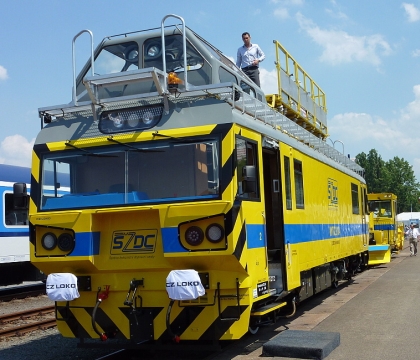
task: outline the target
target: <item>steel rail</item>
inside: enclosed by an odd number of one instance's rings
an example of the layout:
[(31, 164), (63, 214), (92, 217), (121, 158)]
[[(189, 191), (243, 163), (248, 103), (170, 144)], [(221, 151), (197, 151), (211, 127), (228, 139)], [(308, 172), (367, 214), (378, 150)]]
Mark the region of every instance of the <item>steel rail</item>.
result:
[[(5, 328), (0, 331), (0, 338), (15, 336), (21, 336), (29, 332), (37, 330), (45, 330), (56, 326), (56, 322), (55, 317), (50, 317), (46, 319), (35, 321), (31, 319), (35, 317), (45, 316), (54, 312), (56, 306), (46, 306), (44, 307), (36, 308), (18, 312), (7, 314), (0, 316), (0, 324)], [(14, 321), (20, 322), (16, 324), (9, 324)], [(21, 323), (22, 320), (28, 322), (24, 323)]]
[(54, 304), (51, 306), (47, 306), (34, 309), (27, 310), (3, 315), (0, 316), (0, 324), (3, 324), (8, 323), (15, 320), (22, 320), (37, 316), (43, 316), (50, 313), (54, 312), (55, 308)]
[(46, 319), (48, 320), (44, 320), (28, 324), (25, 324), (18, 326), (2, 330), (0, 330), (0, 338), (4, 337), (21, 336), (27, 333), (37, 330), (45, 330), (56, 326), (56, 320), (54, 319)]

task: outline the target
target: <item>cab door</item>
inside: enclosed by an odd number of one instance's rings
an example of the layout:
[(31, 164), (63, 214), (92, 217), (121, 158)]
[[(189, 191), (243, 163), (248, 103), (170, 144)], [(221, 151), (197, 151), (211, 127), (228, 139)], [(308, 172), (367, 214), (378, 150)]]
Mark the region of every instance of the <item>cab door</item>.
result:
[(267, 264), (269, 275), (273, 281), (270, 282), (270, 289), (276, 289), (276, 293), (280, 293), (285, 287), (283, 274), (285, 270), (284, 234), (282, 201), (280, 168), (279, 164), (280, 154), (278, 148), (272, 147), (263, 147), (263, 172), (264, 184), (265, 212), (264, 217), (267, 242)]

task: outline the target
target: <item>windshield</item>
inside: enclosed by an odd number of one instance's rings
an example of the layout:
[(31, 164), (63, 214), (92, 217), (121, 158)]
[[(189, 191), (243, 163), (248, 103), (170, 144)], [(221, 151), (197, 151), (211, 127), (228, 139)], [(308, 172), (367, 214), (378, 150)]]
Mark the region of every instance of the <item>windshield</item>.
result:
[(392, 216), (392, 211), (391, 202), (390, 200), (387, 200), (383, 201), (376, 201), (372, 204), (374, 204), (374, 209), (373, 214), (374, 212), (374, 217), (386, 217), (391, 218)]
[[(215, 139), (208, 139), (200, 141), (186, 141), (178, 139), (173, 139), (168, 141), (157, 141), (146, 143), (132, 143), (125, 146), (121, 144), (96, 148), (89, 148), (77, 149), (54, 153), (49, 153), (42, 158), (42, 178), (41, 183), (42, 189), (41, 210), (110, 206), (149, 203), (188, 201), (216, 198), (219, 196), (219, 141)], [(66, 183), (66, 194), (59, 190)]]

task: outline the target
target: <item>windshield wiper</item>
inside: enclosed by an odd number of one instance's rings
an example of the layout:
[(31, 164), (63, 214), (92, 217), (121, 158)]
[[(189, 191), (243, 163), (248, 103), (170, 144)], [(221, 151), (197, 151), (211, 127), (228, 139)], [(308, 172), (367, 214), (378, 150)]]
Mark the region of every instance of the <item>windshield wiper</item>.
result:
[(187, 144), (201, 143), (203, 142), (202, 140), (192, 139), (183, 139), (170, 136), (162, 134), (157, 131), (151, 135), (166, 138), (172, 140), (173, 140), (178, 143)]
[(109, 141), (114, 142), (121, 145), (129, 148), (135, 151), (140, 152), (163, 152), (166, 150), (162, 150), (144, 149), (140, 149), (135, 147), (128, 144), (126, 144), (114, 139), (113, 136), (110, 136), (106, 139)]
[(85, 149), (81, 148), (78, 147), (70, 143), (70, 141), (66, 141), (65, 144), (65, 145), (81, 151), (84, 153), (83, 156), (101, 157), (118, 157), (117, 155), (113, 155), (97, 154), (91, 152)]

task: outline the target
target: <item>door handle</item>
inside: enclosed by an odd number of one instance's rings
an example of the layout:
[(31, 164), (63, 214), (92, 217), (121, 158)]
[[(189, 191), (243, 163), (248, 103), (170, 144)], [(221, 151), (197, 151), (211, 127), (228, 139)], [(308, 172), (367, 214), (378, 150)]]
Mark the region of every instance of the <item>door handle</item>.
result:
[(274, 179), (273, 182), (273, 192), (275, 193), (279, 193), (280, 189), (279, 188), (279, 181), (278, 179)]

